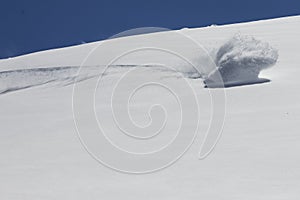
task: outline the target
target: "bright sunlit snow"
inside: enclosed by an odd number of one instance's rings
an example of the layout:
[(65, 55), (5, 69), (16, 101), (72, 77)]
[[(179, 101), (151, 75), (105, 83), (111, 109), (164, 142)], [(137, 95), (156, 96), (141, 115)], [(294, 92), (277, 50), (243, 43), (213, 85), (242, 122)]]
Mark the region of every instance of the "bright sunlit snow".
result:
[[(300, 51), (300, 16), (291, 17), (247, 23), (164, 32), (125, 37), (65, 48), (34, 53), (14, 58), (0, 60), (0, 120), (1, 124), (0, 143), (0, 199), (121, 199), (125, 197), (132, 199), (264, 199), (298, 199), (300, 195), (299, 122), (300, 118), (300, 72), (298, 55)], [(211, 94), (225, 91), (226, 97), (224, 102), (226, 112), (224, 124), (219, 124), (222, 134), (213, 151), (205, 159), (199, 160), (199, 151), (211, 122), (213, 105), (218, 99), (211, 100)], [(157, 163), (147, 162), (139, 163), (126, 161), (127, 157), (114, 157), (112, 152), (105, 152), (93, 132), (96, 121), (101, 124), (101, 129), (115, 145), (130, 152), (146, 153), (155, 151), (172, 144), (175, 150), (156, 158)], [(117, 166), (124, 161), (124, 171), (134, 169), (150, 170), (173, 153), (190, 144), (191, 139), (192, 144), (177, 162), (159, 171), (142, 175), (121, 173), (106, 166)], [(139, 45), (147, 48), (119, 58), (110, 63), (114, 56), (130, 47), (134, 48)], [(169, 47), (181, 53), (179, 56), (149, 48), (153, 45), (160, 46)], [(87, 150), (84, 144), (95, 153), (103, 154), (103, 158), (108, 164), (99, 163)], [(218, 135), (213, 135), (204, 150), (208, 153)], [(222, 113), (216, 113), (217, 117), (222, 118)], [(90, 109), (94, 110), (92, 119)], [(182, 36), (183, 40), (176, 40)], [(72, 85), (77, 82), (76, 88)], [(132, 129), (135, 134), (130, 134)]]

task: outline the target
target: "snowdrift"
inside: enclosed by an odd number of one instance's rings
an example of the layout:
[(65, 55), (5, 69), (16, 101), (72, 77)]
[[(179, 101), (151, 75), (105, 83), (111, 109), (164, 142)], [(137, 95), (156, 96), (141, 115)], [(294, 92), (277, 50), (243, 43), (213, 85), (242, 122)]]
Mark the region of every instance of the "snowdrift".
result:
[[(224, 85), (225, 87), (234, 86), (264, 82), (270, 80), (259, 78), (259, 73), (263, 70), (272, 66), (277, 62), (278, 56), (278, 51), (270, 46), (267, 42), (263, 42), (254, 38), (250, 36), (243, 36), (239, 34), (236, 35), (220, 47), (214, 56), (217, 69), (210, 73), (205, 79), (205, 83), (207, 87), (221, 87)], [(220, 82), (220, 76), (221, 76), (223, 83)]]
[[(259, 83), (269, 81), (268, 79), (259, 78), (259, 73), (263, 70), (274, 65), (277, 61), (278, 57), (278, 53), (276, 49), (272, 48), (268, 43), (260, 41), (250, 36), (244, 36), (237, 34), (222, 45), (209, 56), (214, 59), (212, 61), (207, 54), (203, 52), (196, 54), (192, 53), (190, 57), (193, 59), (193, 64), (200, 66), (197, 70), (189, 64), (180, 62), (172, 57), (168, 61), (171, 67), (169, 68), (158, 65), (147, 65), (140, 63), (136, 64), (118, 63), (110, 67), (111, 71), (119, 72), (120, 68), (144, 67), (152, 71), (157, 71), (158, 74), (166, 71), (170, 71), (170, 76), (174, 75), (174, 70), (184, 75), (185, 77), (195, 79), (203, 79), (205, 86), (210, 88), (219, 87), (227, 87)], [(99, 75), (99, 72), (106, 66), (82, 66), (85, 72), (81, 72), (79, 78), (77, 73), (80, 67), (79, 61), (77, 65), (66, 65), (62, 64), (58, 66), (39, 65), (37, 68), (25, 67), (22, 69), (0, 71), (0, 94), (47, 84), (54, 84), (68, 85), (75, 82), (91, 78)], [(160, 61), (161, 57), (170, 58), (160, 52), (142, 51), (146, 54), (134, 54), (133, 61), (136, 57), (145, 58), (156, 58), (160, 56), (157, 60)], [(185, 48), (183, 52), (188, 51), (188, 47)], [(126, 40), (121, 40), (126, 45)], [(108, 44), (107, 48), (111, 48)], [(119, 42), (114, 42), (118, 45)]]
[[(217, 63), (218, 71), (210, 70), (202, 74), (207, 76), (193, 79), (190, 74), (186, 74), (187, 80), (193, 88), (199, 103), (199, 131), (192, 146), (176, 164), (159, 172), (142, 175), (120, 174), (101, 165), (93, 159), (81, 144), (75, 129), (72, 102), (73, 87), (60, 84), (72, 84), (81, 62), (98, 43), (80, 45), (80, 46), (41, 52), (0, 61), (0, 100), (0, 120), (1, 124), (0, 145), (1, 158), (0, 169), (0, 199), (28, 199), (32, 200), (47, 199), (103, 199), (108, 200), (121, 199), (127, 196), (134, 200), (145, 199), (146, 194), (149, 199), (170, 199), (174, 200), (191, 199), (240, 199), (247, 200), (262, 199), (267, 200), (290, 199), (300, 199), (300, 162), (299, 158), (300, 146), (300, 103), (299, 57), (300, 47), (300, 16), (232, 25), (208, 27), (197, 29), (187, 29), (182, 32), (204, 46), (210, 53), (214, 49), (211, 59)], [(176, 100), (171, 93), (155, 86), (152, 91), (148, 86), (138, 91), (129, 104), (130, 113), (137, 125), (145, 125), (153, 119), (153, 122), (164, 122), (162, 118), (167, 114), (171, 126), (166, 126), (166, 131), (152, 138), (148, 144), (146, 140), (138, 140), (126, 149), (144, 152), (152, 146), (154, 150), (170, 143), (181, 123), (177, 121), (185, 109), (178, 109)], [(257, 38), (268, 42), (279, 50), (280, 58), (274, 68), (258, 76), (265, 75), (273, 81), (269, 84), (258, 84), (254, 86), (236, 87), (232, 89), (226, 88), (226, 114), (222, 135), (213, 153), (205, 160), (197, 159), (200, 147), (206, 132), (206, 125), (210, 124), (214, 116), (211, 108), (214, 102), (220, 102), (217, 97), (213, 103), (210, 93), (222, 93), (223, 89), (206, 89), (202, 87), (203, 79), (207, 81), (219, 72), (227, 85), (232, 80), (238, 80), (239, 84), (243, 83), (251, 76), (251, 83), (255, 82), (259, 70), (264, 70), (274, 64), (278, 55), (277, 51), (262, 42), (255, 42)], [(142, 66), (110, 66), (113, 71), (108, 74), (95, 98), (96, 110), (92, 119), (109, 120), (111, 116), (108, 111), (112, 108), (109, 95), (120, 72), (126, 73), (126, 67), (140, 67)], [(185, 102), (191, 99), (190, 90), (184, 90), (181, 76), (176, 77), (169, 71), (164, 71), (149, 65), (135, 74), (140, 76), (139, 81), (153, 76), (176, 89), (183, 88), (177, 94)], [(112, 142), (123, 147), (134, 139), (116, 131), (117, 127), (112, 123), (104, 123), (105, 127), (111, 134)], [(95, 91), (95, 87), (86, 80), (79, 83), (83, 88), (83, 96)], [(194, 117), (188, 114), (182, 126), (189, 135)], [(177, 43), (184, 52), (193, 50), (186, 43), (170, 38), (170, 44)], [(208, 68), (206, 60), (198, 58), (203, 54), (196, 52), (187, 53), (197, 59), (197, 63)], [(130, 94), (131, 90), (121, 90), (123, 86), (129, 86), (135, 83), (126, 78), (127, 84), (120, 84), (119, 94)], [(81, 78), (88, 78), (100, 69), (89, 67)], [(149, 108), (157, 103), (165, 105), (167, 112), (162, 112), (155, 106), (153, 112)], [(180, 63), (177, 69), (183, 74), (192, 71)], [(244, 35), (250, 35), (256, 38), (239, 36), (231, 37), (238, 32)], [(102, 94), (106, 96), (108, 101), (102, 104)], [(90, 118), (83, 114), (86, 123), (91, 123)], [(117, 102), (115, 108), (122, 108), (123, 104)], [(112, 156), (112, 160), (123, 162), (123, 158), (118, 159)], [(132, 44), (128, 40), (137, 36), (127, 37), (127, 43)], [(25, 85), (27, 89), (15, 91)], [(189, 105), (187, 109), (192, 112), (193, 106)], [(147, 34), (144, 39), (148, 38), (153, 34)], [(113, 52), (112, 48), (104, 53)], [(156, 157), (158, 161), (165, 157)], [(89, 107), (82, 104), (83, 109)], [(219, 107), (213, 107), (217, 112)], [(87, 129), (93, 129), (87, 124)]]

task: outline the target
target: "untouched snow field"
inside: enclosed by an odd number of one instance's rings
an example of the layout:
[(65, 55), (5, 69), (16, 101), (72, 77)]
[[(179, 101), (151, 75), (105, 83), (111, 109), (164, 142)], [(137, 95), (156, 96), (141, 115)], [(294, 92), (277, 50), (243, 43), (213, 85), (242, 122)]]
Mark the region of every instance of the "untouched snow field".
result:
[[(300, 134), (300, 81), (299, 77), (300, 29), (300, 16), (247, 23), (164, 32), (119, 38), (71, 47), (40, 52), (0, 61), (0, 195), (1, 199), (167, 199), (250, 199), (300, 199)], [(141, 153), (131, 157), (108, 148), (103, 140), (107, 138), (122, 150)], [(162, 154), (144, 159), (144, 154), (161, 150)], [(208, 155), (219, 135), (221, 129), (222, 135), (214, 150)], [(220, 88), (219, 75), (223, 77), (226, 88)], [(165, 47), (180, 53), (180, 55), (162, 51)], [(136, 176), (133, 172), (150, 172), (156, 169), (161, 170)], [(98, 128), (93, 127), (98, 124), (105, 136), (101, 139)], [(209, 129), (213, 131), (209, 138), (205, 135)], [(134, 50), (120, 57), (128, 48)], [(137, 162), (139, 156), (143, 157), (142, 162)]]

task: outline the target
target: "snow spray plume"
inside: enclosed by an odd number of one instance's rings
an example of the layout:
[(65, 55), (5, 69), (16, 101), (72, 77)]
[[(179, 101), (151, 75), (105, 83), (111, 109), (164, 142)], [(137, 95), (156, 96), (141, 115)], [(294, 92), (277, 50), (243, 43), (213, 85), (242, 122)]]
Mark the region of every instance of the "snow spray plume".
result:
[[(232, 38), (220, 47), (215, 56), (215, 61), (217, 68), (206, 78), (205, 83), (211, 83), (211, 86), (215, 87), (219, 87), (223, 85), (228, 86), (234, 86), (246, 84), (250, 84), (262, 82), (263, 80), (258, 77), (261, 71), (270, 67), (276, 64), (278, 57), (278, 51), (265, 42), (260, 41), (250, 36), (244, 36), (237, 34)], [(215, 76), (219, 74), (221, 74), (223, 81), (221, 84), (216, 80)]]

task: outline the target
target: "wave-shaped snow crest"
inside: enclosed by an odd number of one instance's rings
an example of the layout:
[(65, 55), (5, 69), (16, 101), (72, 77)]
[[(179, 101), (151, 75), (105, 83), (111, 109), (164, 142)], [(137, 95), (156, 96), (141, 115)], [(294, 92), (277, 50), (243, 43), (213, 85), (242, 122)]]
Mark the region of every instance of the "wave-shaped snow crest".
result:
[[(201, 70), (197, 70), (189, 64), (180, 62), (169, 68), (160, 65), (150, 64), (143, 65), (141, 64), (124, 64), (110, 65), (109, 70), (104, 75), (117, 72), (123, 69), (135, 67), (143, 68), (150, 70), (156, 70), (160, 72), (179, 72), (188, 78), (199, 78), (204, 79), (206, 87), (224, 87), (234, 86), (257, 83), (266, 81), (266, 79), (260, 79), (258, 76), (261, 71), (275, 64), (278, 58), (278, 52), (267, 43), (258, 40), (249, 36), (236, 35), (220, 47), (213, 56), (217, 68), (211, 66), (211, 58), (207, 59), (207, 55), (194, 54), (197, 56), (195, 63), (202, 66)], [(40, 68), (29, 68), (7, 71), (0, 71), (0, 95), (19, 90), (47, 84), (53, 84), (68, 85), (72, 84), (76, 81), (80, 81), (99, 76), (106, 66), (100, 65), (98, 66), (83, 66), (79, 75), (78, 72), (81, 66), (68, 66), (50, 67), (44, 66)], [(169, 73), (170, 76), (174, 76), (174, 73)]]
[[(215, 62), (217, 66), (217, 69), (208, 75), (205, 82), (208, 87), (218, 87), (224, 84), (224, 86), (234, 86), (247, 84), (251, 84), (261, 82), (267, 80), (258, 78), (260, 72), (265, 69), (272, 66), (277, 62), (278, 56), (278, 51), (272, 47), (266, 42), (263, 42), (254, 38), (254, 37), (249, 36), (236, 35), (228, 41), (219, 48), (215, 56)], [(221, 76), (224, 82), (219, 84), (217, 76)]]

